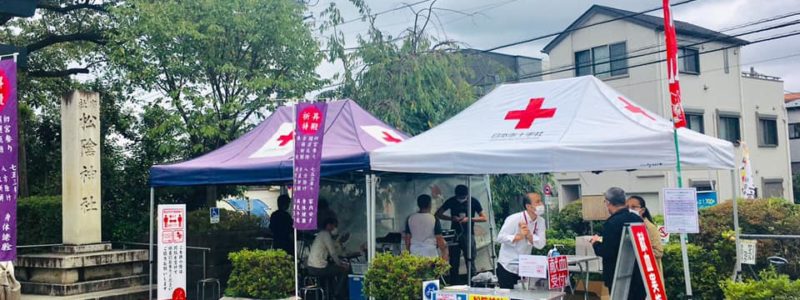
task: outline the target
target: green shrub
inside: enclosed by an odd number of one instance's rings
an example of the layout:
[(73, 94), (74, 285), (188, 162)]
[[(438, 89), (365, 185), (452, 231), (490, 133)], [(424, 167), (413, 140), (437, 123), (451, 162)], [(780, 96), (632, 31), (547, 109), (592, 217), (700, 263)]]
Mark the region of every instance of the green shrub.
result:
[(62, 242), (62, 205), (60, 196), (33, 196), (35, 197), (19, 198), (18, 200), (17, 213), (18, 245), (53, 244), (57, 244)]
[(259, 217), (240, 212), (220, 209), (220, 222), (216, 224), (210, 224), (210, 212), (208, 208), (201, 208), (191, 212), (187, 215), (188, 223), (187, 231), (194, 233), (200, 233), (217, 232), (250, 230), (259, 230), (261, 221)]
[(781, 300), (786, 299), (797, 299), (800, 288), (800, 280), (792, 281), (789, 276), (776, 273), (773, 268), (762, 270), (759, 274), (760, 280), (755, 280), (749, 279), (742, 282), (735, 282), (729, 279), (724, 281), (721, 285), (724, 295), (726, 299), (746, 300), (769, 299)]
[(582, 206), (582, 202), (580, 200), (567, 204), (561, 211), (551, 213), (547, 238), (562, 239), (573, 239), (577, 236), (589, 235), (593, 232), (598, 233), (602, 227), (603, 222), (599, 221), (591, 222), (583, 220)]
[(396, 256), (386, 253), (377, 255), (371, 264), (365, 276), (364, 285), (364, 291), (366, 296), (373, 297), (377, 299), (403, 299), (407, 300), (414, 299), (421, 299), (421, 286), (423, 281), (437, 279), (444, 275), (450, 268), (448, 263), (440, 258), (417, 257), (404, 252), (401, 256)]
[(555, 245), (559, 245), (558, 250), (561, 255), (575, 255), (575, 238), (569, 239), (552, 239), (548, 237), (546, 241), (546, 246), (542, 249), (538, 249), (534, 248), (532, 251), (532, 255), (546, 255), (548, 251), (552, 249)]
[(246, 250), (230, 253), (228, 256), (233, 265), (233, 272), (228, 280), (225, 295), (232, 297), (245, 297), (263, 299), (279, 299), (291, 296), (294, 292), (294, 266), (293, 258), (282, 251), (274, 250)]
[[(722, 261), (718, 252), (712, 249), (705, 249), (688, 243), (687, 248), (691, 273), (693, 295), (695, 299), (721, 299), (721, 289), (718, 283), (733, 274), (717, 271)], [(665, 283), (668, 299), (683, 299), (685, 295), (685, 285), (682, 262), (681, 248), (679, 243), (673, 243), (665, 246), (665, 254), (662, 260), (664, 271)]]

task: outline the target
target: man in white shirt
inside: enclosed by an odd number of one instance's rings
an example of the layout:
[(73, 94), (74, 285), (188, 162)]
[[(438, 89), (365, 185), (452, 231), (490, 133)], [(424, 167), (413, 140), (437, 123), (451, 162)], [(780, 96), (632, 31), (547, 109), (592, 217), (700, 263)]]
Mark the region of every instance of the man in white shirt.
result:
[[(441, 225), (431, 212), (431, 204), (432, 200), (429, 195), (424, 194), (417, 197), (417, 202), (419, 209), (418, 213), (412, 214), (407, 220), (404, 237), (407, 251), (416, 256), (433, 257), (441, 256), (443, 259), (448, 260), (448, 249), (445, 241), (442, 235)], [(437, 246), (439, 250), (437, 253)]]
[(544, 206), (540, 194), (536, 193), (530, 193), (521, 197), (521, 201), (524, 211), (513, 214), (506, 218), (496, 240), (501, 246), (499, 254), (497, 269), (497, 275), (500, 287), (506, 289), (511, 289), (519, 280), (519, 255), (530, 255), (533, 247), (540, 249), (544, 248), (546, 243), (546, 224), (544, 218), (539, 216), (544, 215)]
[(334, 240), (332, 236), (337, 234), (338, 221), (334, 218), (327, 218), (323, 224), (323, 229), (318, 233), (311, 246), (307, 263), (309, 274), (313, 276), (328, 277), (333, 277), (336, 282), (336, 290), (332, 294), (341, 297), (346, 297), (347, 293), (347, 286), (346, 277), (349, 271), (347, 264), (341, 262), (340, 258), (341, 254), (341, 248)]

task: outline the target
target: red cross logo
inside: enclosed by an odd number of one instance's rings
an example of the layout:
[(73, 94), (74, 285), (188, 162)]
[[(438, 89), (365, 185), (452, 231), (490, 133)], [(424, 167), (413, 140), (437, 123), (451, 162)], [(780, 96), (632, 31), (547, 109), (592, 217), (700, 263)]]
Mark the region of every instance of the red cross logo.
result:
[(279, 146), (282, 147), (286, 145), (294, 139), (294, 131), (292, 131), (288, 133), (289, 134), (279, 136), (278, 139), (280, 142)]
[(386, 131), (382, 131), (383, 136), (383, 140), (390, 143), (398, 143), (402, 142), (402, 139), (400, 139), (392, 135), (388, 132)]
[(620, 96), (618, 99), (627, 105), (624, 108), (631, 112), (636, 114), (640, 114), (654, 121), (656, 120), (656, 119), (649, 115), (646, 111), (641, 108), (634, 105), (630, 102)]
[(519, 120), (515, 128), (516, 129), (529, 129), (537, 118), (552, 118), (555, 114), (557, 108), (552, 108), (542, 109), (544, 98), (531, 98), (528, 105), (525, 110), (509, 111), (505, 117), (505, 120)]

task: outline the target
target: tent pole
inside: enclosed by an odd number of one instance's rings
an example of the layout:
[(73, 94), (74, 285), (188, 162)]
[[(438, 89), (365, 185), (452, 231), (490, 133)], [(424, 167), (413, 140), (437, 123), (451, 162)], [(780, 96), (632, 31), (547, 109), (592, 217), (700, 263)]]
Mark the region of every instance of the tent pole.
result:
[(467, 178), (468, 195), (467, 196), (468, 211), (467, 214), (468, 219), (467, 238), (467, 262), (466, 260), (467, 268), (467, 286), (471, 287), (472, 268), (473, 262), (472, 244), (474, 240), (472, 229), (473, 223), (472, 208), (472, 204), (471, 185), (472, 177), (470, 174)]
[(733, 275), (733, 280), (737, 281), (741, 272), (741, 247), (740, 234), (738, 210), (738, 199), (737, 195), (738, 193), (736, 171), (734, 168), (731, 172), (732, 200), (733, 202), (733, 216), (735, 236), (736, 257), (734, 270)]
[(153, 224), (154, 214), (153, 216), (154, 210), (154, 187), (151, 187), (150, 192), (150, 205), (149, 210), (150, 208), (149, 219), (149, 248), (148, 252), (149, 256), (149, 288), (148, 286), (149, 298), (147, 299), (153, 299), (153, 267), (154, 263), (153, 258), (154, 257), (153, 252), (153, 248), (154, 244), (153, 239)]
[(367, 218), (368, 222), (368, 233), (369, 237), (368, 246), (368, 259), (371, 264), (376, 254), (375, 251), (375, 241), (376, 239), (375, 222), (376, 186), (376, 177), (373, 173), (367, 176), (368, 182), (368, 214)]
[[(681, 233), (680, 238), (684, 276), (686, 292), (686, 299), (693, 299), (691, 279), (688, 256), (687, 243), (688, 235), (685, 233)], [(676, 158), (676, 163), (677, 185), (679, 189), (683, 187), (682, 177), (681, 162), (679, 146), (679, 139), (677, 129), (673, 125), (673, 135), (675, 148)]]
[(497, 273), (496, 266), (495, 238), (495, 233), (494, 235), (495, 227), (495, 222), (493, 210), (493, 202), (490, 177), (488, 174), (484, 176), (484, 180), (486, 188), (487, 195), (489, 203), (489, 210), (488, 208), (489, 218), (490, 242), (490, 255), (492, 267), (495, 275)]
[(300, 279), (299, 274), (299, 264), (298, 249), (297, 236), (298, 238), (297, 229), (295, 228), (293, 229), (294, 233), (293, 243), (294, 253), (294, 266), (295, 288), (295, 296), (298, 300), (299, 298), (299, 283)]

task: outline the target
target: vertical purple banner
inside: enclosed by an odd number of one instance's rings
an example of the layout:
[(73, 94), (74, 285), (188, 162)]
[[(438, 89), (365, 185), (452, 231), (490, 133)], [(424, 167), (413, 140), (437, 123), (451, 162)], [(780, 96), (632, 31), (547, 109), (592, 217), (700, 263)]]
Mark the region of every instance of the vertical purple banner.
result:
[(317, 230), (317, 203), (319, 191), (320, 170), (327, 103), (301, 103), (296, 106), (295, 124), (296, 122), (293, 187), (294, 191), (294, 227), (298, 230)]
[(17, 113), (18, 107), (16, 93), (16, 63), (12, 60), (1, 60), (0, 65), (0, 261), (12, 261), (16, 259), (17, 231), (16, 213), (18, 185), (18, 155), (17, 151), (18, 145), (17, 140), (18, 136)]

